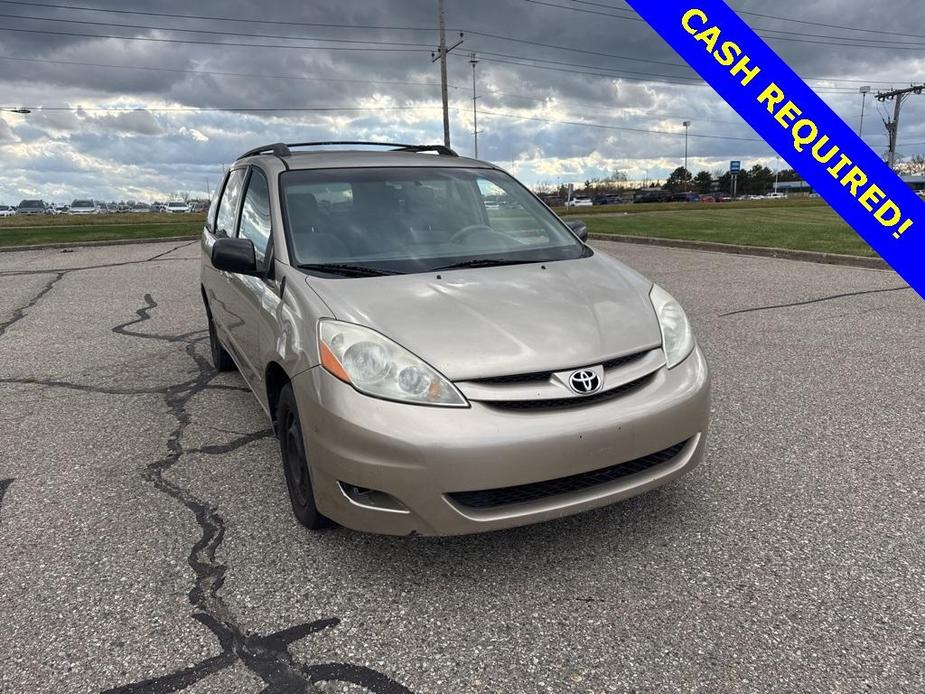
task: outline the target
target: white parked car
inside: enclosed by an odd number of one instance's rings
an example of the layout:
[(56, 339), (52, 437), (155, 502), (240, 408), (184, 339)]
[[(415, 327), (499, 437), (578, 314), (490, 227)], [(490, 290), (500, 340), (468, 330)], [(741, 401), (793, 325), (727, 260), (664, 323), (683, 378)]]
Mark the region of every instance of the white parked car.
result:
[(5, 205), (0, 205), (0, 217), (7, 217), (16, 215), (16, 210), (14, 207)]
[(188, 203), (181, 201), (171, 201), (166, 204), (166, 213), (189, 213), (191, 209)]
[(99, 214), (99, 207), (95, 201), (91, 200), (73, 200), (70, 206), (69, 214), (74, 215)]
[(566, 202), (566, 207), (592, 207), (593, 203), (592, 199), (588, 197), (576, 197)]
[(786, 194), (778, 192), (773, 192), (766, 195), (764, 199), (771, 199), (775, 200), (786, 199)]

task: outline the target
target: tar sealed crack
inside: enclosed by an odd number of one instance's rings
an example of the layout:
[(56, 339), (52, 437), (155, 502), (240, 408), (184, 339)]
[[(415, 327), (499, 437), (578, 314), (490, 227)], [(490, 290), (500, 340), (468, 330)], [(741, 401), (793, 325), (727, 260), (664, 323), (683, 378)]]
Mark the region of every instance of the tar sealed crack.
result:
[(7, 329), (25, 317), (27, 310), (33, 307), (46, 295), (54, 288), (55, 284), (61, 280), (67, 273), (63, 271), (53, 272), (46, 271), (39, 274), (55, 274), (54, 278), (50, 280), (42, 287), (40, 291), (31, 298), (28, 302), (21, 306), (14, 309), (11, 317), (0, 324), (0, 336), (1, 338)]
[(61, 279), (72, 272), (147, 263), (151, 262), (169, 260), (194, 260), (190, 258), (164, 258), (170, 253), (190, 245), (196, 242), (186, 242), (150, 257), (140, 260), (70, 268), (0, 271), (0, 276), (20, 276), (55, 275), (39, 291), (23, 305), (14, 309), (10, 318), (0, 323), (0, 338), (14, 324), (21, 320), (27, 315), (27, 311), (37, 305), (54, 287)]
[(874, 294), (911, 290), (911, 287), (904, 286), (890, 288), (843, 293), (807, 300), (789, 303), (750, 308), (738, 310), (722, 314), (718, 317), (726, 317), (769, 310), (797, 307), (825, 302), (842, 298)]
[[(192, 547), (187, 560), (196, 577), (188, 598), (193, 607), (192, 617), (212, 631), (222, 650), (221, 654), (176, 672), (104, 690), (112, 694), (157, 694), (180, 691), (239, 661), (264, 681), (264, 694), (278, 694), (316, 691), (315, 683), (329, 681), (356, 684), (376, 694), (410, 694), (410, 690), (382, 673), (367, 667), (340, 663), (308, 664), (297, 662), (289, 652), (291, 643), (339, 624), (337, 617), (302, 624), (268, 635), (255, 634), (245, 630), (219, 594), (228, 568), (216, 559), (216, 551), (224, 539), (225, 525), (217, 507), (166, 478), (163, 474), (188, 454), (220, 455), (272, 435), (271, 429), (243, 434), (228, 443), (185, 450), (181, 440), (192, 419), (187, 407), (193, 397), (206, 390), (242, 391), (241, 387), (211, 383), (217, 374), (206, 360), (196, 352), (203, 330), (176, 335), (149, 334), (128, 329), (150, 319), (151, 313), (158, 305), (150, 294), (145, 294), (143, 307), (136, 311), (137, 318), (112, 328), (113, 333), (132, 339), (158, 340), (166, 344), (181, 344), (196, 367), (196, 376), (182, 383), (159, 387), (123, 387), (88, 385), (50, 378), (4, 378), (0, 382), (114, 395), (135, 395), (156, 394), (162, 396), (176, 424), (168, 436), (165, 456), (147, 465), (141, 475), (146, 481), (184, 506), (193, 514), (202, 533)], [(192, 258), (165, 258), (170, 253), (195, 242), (178, 245), (147, 259), (70, 268), (12, 271), (0, 271), (0, 276), (48, 275), (53, 277), (25, 304), (15, 309), (10, 319), (0, 324), (0, 336), (46, 296), (60, 280), (72, 272)], [(7, 489), (14, 480), (0, 480), (0, 504)]]
[(406, 688), (383, 674), (366, 667), (339, 663), (307, 665), (295, 661), (289, 650), (290, 644), (309, 635), (337, 625), (340, 620), (332, 618), (302, 624), (265, 636), (247, 632), (219, 594), (228, 567), (216, 559), (216, 551), (224, 539), (225, 523), (217, 508), (164, 476), (184, 456), (194, 452), (213, 455), (225, 453), (271, 435), (270, 429), (240, 436), (229, 443), (185, 451), (182, 436), (192, 420), (187, 406), (196, 395), (213, 386), (211, 382), (217, 374), (195, 348), (199, 340), (189, 340), (182, 336), (157, 336), (127, 331), (127, 327), (146, 321), (157, 304), (151, 295), (145, 295), (145, 306), (137, 311), (138, 318), (112, 329), (117, 333), (131, 337), (162, 340), (169, 343), (185, 342), (185, 352), (198, 368), (198, 375), (192, 380), (165, 388), (162, 394), (176, 425), (167, 438), (167, 455), (145, 467), (143, 477), (158, 489), (186, 507), (194, 516), (202, 532), (188, 556), (188, 562), (196, 577), (188, 597), (194, 609), (192, 617), (212, 631), (222, 649), (221, 654), (174, 673), (106, 690), (108, 694), (158, 693), (179, 691), (239, 661), (264, 681), (266, 694), (315, 691), (313, 684), (322, 681), (336, 681), (356, 684), (378, 694), (409, 692)]

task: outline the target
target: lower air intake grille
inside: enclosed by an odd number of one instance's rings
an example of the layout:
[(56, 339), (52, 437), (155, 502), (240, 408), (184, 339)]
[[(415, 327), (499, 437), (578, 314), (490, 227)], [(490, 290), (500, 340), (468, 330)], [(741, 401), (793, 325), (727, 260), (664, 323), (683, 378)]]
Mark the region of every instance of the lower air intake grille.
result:
[(509, 487), (465, 492), (449, 493), (449, 497), (460, 506), (476, 509), (487, 509), (534, 501), (561, 494), (578, 491), (608, 483), (640, 473), (672, 460), (683, 450), (688, 442), (682, 442), (662, 451), (606, 468), (546, 481)]

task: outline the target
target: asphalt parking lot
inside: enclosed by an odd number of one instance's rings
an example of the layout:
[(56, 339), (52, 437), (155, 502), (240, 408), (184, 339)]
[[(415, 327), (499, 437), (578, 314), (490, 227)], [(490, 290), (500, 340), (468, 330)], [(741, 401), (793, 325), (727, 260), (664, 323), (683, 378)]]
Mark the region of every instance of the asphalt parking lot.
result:
[(664, 285), (685, 304), (714, 372), (714, 417), (706, 463), (677, 483), (629, 502), (556, 522), (486, 535), (444, 539), (378, 537), (340, 530), (311, 535), (291, 516), (277, 450), (261, 410), (236, 374), (215, 375), (208, 364), (204, 314), (198, 296), (198, 246), (173, 243), (0, 254), (0, 691), (5, 692), (398, 692), (925, 692), (925, 427), (924, 302), (890, 272), (610, 243), (596, 244)]

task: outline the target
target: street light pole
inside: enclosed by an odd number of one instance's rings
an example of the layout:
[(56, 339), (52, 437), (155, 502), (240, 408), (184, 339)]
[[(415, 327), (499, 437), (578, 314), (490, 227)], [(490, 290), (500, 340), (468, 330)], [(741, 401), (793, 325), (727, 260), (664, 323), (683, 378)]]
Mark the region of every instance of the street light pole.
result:
[(688, 165), (688, 144), (689, 128), (691, 124), (691, 121), (684, 121), (683, 125), (685, 128), (685, 149), (684, 160), (685, 182), (685, 192), (687, 192), (689, 186), (688, 181), (688, 176), (689, 172)]
[(477, 160), (479, 156), (478, 141), (478, 129), (477, 94), (476, 67), (479, 62), (475, 53), (472, 53), (469, 61), (472, 67), (472, 79), (473, 91), (472, 95), (473, 109), (473, 118), (474, 156)]
[(859, 129), (858, 133), (859, 137), (863, 137), (863, 127), (867, 94), (871, 91), (871, 86), (862, 86), (859, 91), (862, 96), (862, 107), (861, 111)]

